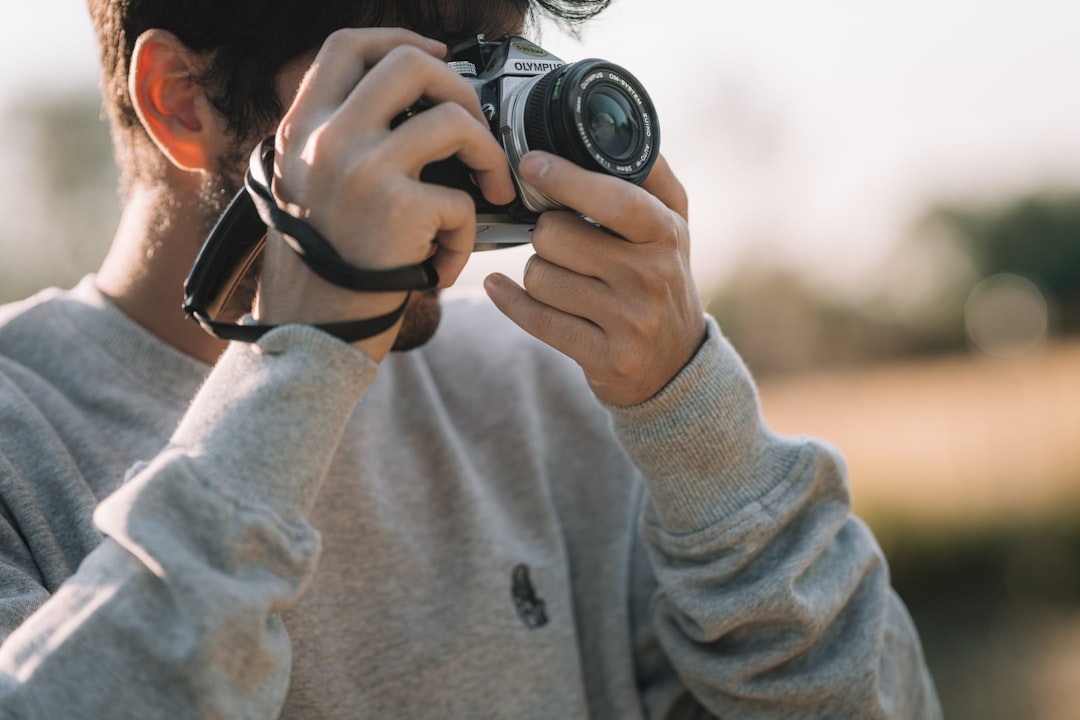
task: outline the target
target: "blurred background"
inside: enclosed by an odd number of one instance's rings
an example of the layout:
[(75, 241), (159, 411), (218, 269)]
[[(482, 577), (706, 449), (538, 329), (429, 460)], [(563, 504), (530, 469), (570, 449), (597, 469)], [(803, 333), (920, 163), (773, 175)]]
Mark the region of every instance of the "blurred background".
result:
[[(1080, 712), (1080, 99), (1076, 78), (1080, 73), (1080, 5), (1070, 0), (753, 0), (619, 0), (576, 38), (546, 26), (538, 40), (567, 60), (602, 56), (634, 71), (655, 98), (662, 126), (662, 148), (688, 188), (697, 285), (759, 381), (766, 416), (779, 431), (820, 436), (841, 449), (849, 461), (857, 510), (873, 526), (890, 558), (896, 586), (915, 616), (949, 718), (1077, 718)], [(76, 0), (39, 0), (0, 8), (0, 302), (19, 298), (48, 285), (69, 286), (101, 262), (118, 216), (114, 167), (97, 95), (96, 54), (84, 5)], [(527, 248), (476, 255), (460, 284), (468, 291), (495, 268), (519, 278)]]

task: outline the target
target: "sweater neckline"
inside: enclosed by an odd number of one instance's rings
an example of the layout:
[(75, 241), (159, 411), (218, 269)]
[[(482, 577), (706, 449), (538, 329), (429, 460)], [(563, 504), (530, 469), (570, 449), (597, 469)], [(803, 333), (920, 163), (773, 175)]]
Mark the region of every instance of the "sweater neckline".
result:
[(189, 401), (205, 379), (211, 369), (210, 365), (171, 346), (126, 315), (96, 287), (95, 276), (91, 274), (83, 278), (70, 292), (69, 297), (73, 302), (63, 303), (65, 316), (86, 340), (110, 357), (120, 366), (146, 386), (183, 402)]

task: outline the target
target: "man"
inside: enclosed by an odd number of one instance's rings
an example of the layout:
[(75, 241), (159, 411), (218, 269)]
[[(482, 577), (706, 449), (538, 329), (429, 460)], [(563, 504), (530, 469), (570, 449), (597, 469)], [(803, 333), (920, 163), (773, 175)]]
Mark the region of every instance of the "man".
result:
[[(397, 309), (404, 294), (345, 291), (310, 272), (274, 231), (269, 235), (253, 319), (277, 327), (256, 343), (225, 346), (179, 312), (180, 287), (210, 225), (236, 187), (249, 150), (266, 134), (276, 134), (275, 196), (290, 214), (312, 225), (354, 266), (378, 270), (432, 261), (446, 286), (460, 273), (473, 242), (476, 217), (468, 194), (418, 181), (425, 164), (454, 154), (472, 168), (488, 200), (507, 203), (515, 194), (507, 164), (470, 87), (444, 65), (448, 40), (519, 33), (530, 7), (524, 2), (192, 2), (90, 0), (102, 48), (104, 90), (123, 176), (126, 210), (102, 269), (71, 291), (46, 291), (0, 314), (0, 626), (0, 716), (17, 718), (656, 717), (933, 717), (939, 712), (912, 622), (889, 587), (886, 565), (868, 530), (851, 516), (841, 460), (817, 442), (778, 438), (763, 425), (751, 380), (713, 322), (703, 317), (689, 273), (685, 194), (662, 159), (641, 187), (538, 153), (520, 162), (523, 179), (603, 226), (567, 212), (546, 212), (537, 226), (523, 288), (498, 275), (485, 283), (492, 302), (449, 303), (442, 321), (436, 293), (414, 293), (401, 323), (348, 345), (312, 325), (376, 317)], [(607, 3), (544, 3), (572, 20)], [(397, 126), (392, 120), (422, 96), (433, 107)]]

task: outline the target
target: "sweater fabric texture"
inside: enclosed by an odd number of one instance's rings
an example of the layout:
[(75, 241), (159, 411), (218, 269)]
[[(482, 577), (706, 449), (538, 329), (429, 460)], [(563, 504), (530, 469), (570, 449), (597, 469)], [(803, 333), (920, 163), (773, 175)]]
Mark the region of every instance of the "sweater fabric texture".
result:
[(657, 396), (633, 408), (604, 407), (594, 398), (575, 363), (520, 331), (485, 300), (447, 300), (436, 338), (419, 350), (392, 354), (378, 366), (352, 347), (308, 326), (285, 325), (252, 345), (232, 344), (213, 368), (176, 351), (131, 321), (94, 289), (92, 275), (70, 291), (47, 290), (0, 312), (0, 718), (285, 718), (303, 720), (342, 718), (936, 718), (940, 713), (913, 624), (890, 586), (886, 563), (869, 530), (851, 514), (844, 464), (833, 448), (813, 439), (780, 437), (765, 425), (750, 375), (714, 323), (694, 359)]

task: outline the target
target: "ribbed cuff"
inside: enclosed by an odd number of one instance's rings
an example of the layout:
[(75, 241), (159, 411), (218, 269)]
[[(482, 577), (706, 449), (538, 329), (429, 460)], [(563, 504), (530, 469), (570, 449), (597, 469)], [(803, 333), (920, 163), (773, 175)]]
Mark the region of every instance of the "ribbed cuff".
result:
[(628, 408), (609, 407), (617, 435), (647, 481), (655, 514), (666, 532), (686, 534), (707, 528), (761, 498), (785, 478), (800, 450), (771, 432), (762, 418), (755, 386), (743, 362), (721, 333), (714, 320), (709, 317), (706, 340), (688, 365), (658, 394), (642, 404)]
[(307, 325), (285, 325), (266, 334), (257, 344), (232, 344), (224, 353), (190, 407), (172, 438), (172, 445), (182, 447), (208, 467), (208, 474), (224, 491), (241, 501), (271, 507), (287, 518), (309, 511), (357, 401), (377, 377), (377, 364), (355, 348)]

